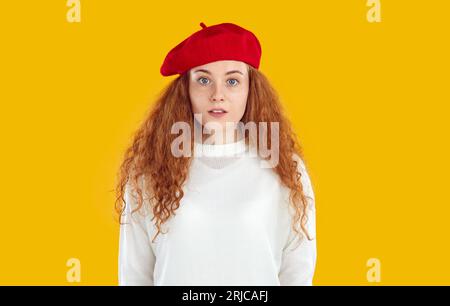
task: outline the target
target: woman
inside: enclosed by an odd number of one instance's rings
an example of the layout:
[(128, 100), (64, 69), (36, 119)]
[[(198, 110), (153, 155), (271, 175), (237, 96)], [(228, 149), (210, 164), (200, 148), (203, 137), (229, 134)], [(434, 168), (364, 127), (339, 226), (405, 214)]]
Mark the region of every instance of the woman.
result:
[(149, 115), (137, 132), (131, 145), (127, 150), (119, 172), (116, 207), (121, 219), (119, 255), (119, 285), (312, 285), (316, 259), (315, 220), (314, 194), (299, 145), (288, 121), (284, 116), (276, 93), (259, 69), (261, 46), (254, 34), (234, 24), (224, 23), (208, 27), (201, 22), (202, 29), (191, 35), (168, 53), (160, 71), (163, 76), (179, 74), (166, 88)]

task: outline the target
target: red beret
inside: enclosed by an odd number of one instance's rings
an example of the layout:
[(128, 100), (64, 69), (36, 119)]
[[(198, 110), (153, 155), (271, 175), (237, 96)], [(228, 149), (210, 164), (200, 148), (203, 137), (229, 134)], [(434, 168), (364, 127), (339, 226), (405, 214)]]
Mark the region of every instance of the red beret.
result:
[(241, 27), (231, 23), (223, 23), (207, 27), (202, 21), (200, 25), (202, 29), (194, 33), (176, 46), (167, 54), (160, 69), (160, 73), (164, 76), (168, 76), (183, 73), (191, 68), (211, 62), (222, 60), (235, 60), (244, 62), (258, 69), (260, 64), (261, 52), (261, 46), (256, 36), (251, 32)]

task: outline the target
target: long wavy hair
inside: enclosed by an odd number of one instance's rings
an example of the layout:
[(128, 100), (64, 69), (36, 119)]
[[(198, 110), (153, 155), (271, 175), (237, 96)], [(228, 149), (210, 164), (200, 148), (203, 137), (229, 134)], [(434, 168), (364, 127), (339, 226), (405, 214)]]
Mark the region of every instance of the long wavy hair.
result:
[[(187, 178), (192, 159), (192, 157), (175, 157), (170, 150), (172, 141), (179, 136), (171, 133), (172, 125), (177, 122), (187, 122), (194, 131), (194, 118), (189, 95), (189, 73), (185, 72), (172, 81), (164, 88), (147, 117), (135, 133), (131, 144), (126, 150), (118, 174), (116, 193), (115, 209), (119, 216), (120, 224), (126, 208), (125, 194), (128, 186), (135, 191), (134, 195), (137, 205), (132, 214), (140, 209), (144, 202), (144, 194), (150, 195), (149, 201), (152, 214), (151, 220), (156, 225), (157, 231), (152, 241), (161, 233), (162, 225), (177, 211), (184, 194), (182, 187)], [(278, 95), (262, 72), (248, 65), (249, 71), (249, 90), (246, 108), (241, 122), (245, 124), (249, 122), (279, 122), (279, 158), (278, 163), (273, 169), (283, 184), (290, 189), (289, 200), (295, 212), (292, 224), (294, 232), (301, 237), (305, 234), (309, 240), (312, 240), (306, 228), (308, 203), (301, 181), (301, 174), (298, 170), (298, 161), (293, 158), (294, 154), (303, 160), (303, 152), (289, 121), (284, 115)], [(269, 147), (271, 143), (271, 134), (264, 131)], [(256, 124), (257, 132), (255, 137), (260, 138), (260, 125)], [(192, 134), (191, 145), (192, 151), (194, 143)], [(249, 136), (245, 135), (246, 142), (250, 142)]]

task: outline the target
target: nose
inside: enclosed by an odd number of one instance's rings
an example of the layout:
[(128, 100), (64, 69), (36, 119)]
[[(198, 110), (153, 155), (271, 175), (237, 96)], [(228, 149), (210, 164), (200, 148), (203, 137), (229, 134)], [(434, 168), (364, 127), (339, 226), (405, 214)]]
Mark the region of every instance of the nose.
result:
[(222, 91), (222, 90), (219, 84), (218, 83), (215, 87), (213, 92), (211, 98), (210, 98), (212, 102), (222, 102), (224, 101), (224, 97)]

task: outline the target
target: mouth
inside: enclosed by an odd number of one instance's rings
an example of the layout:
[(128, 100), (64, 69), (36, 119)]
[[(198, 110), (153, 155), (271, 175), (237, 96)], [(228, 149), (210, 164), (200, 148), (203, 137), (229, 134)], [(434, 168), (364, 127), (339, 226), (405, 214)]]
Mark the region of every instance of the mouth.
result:
[(210, 110), (209, 109), (208, 113), (213, 116), (215, 117), (219, 117), (223, 116), (228, 112), (221, 108), (215, 108)]

